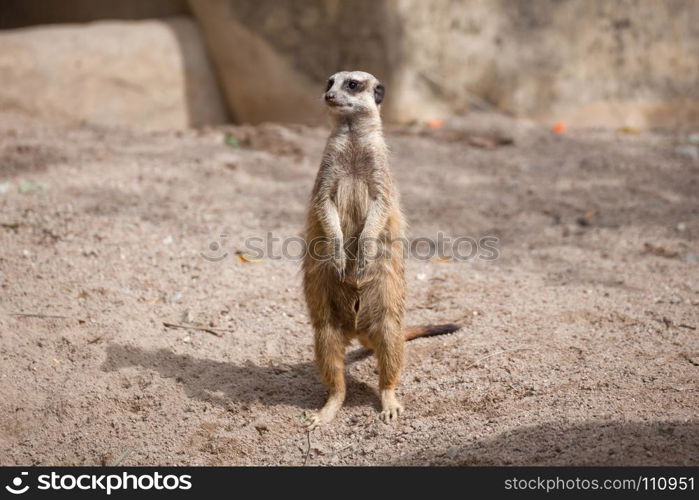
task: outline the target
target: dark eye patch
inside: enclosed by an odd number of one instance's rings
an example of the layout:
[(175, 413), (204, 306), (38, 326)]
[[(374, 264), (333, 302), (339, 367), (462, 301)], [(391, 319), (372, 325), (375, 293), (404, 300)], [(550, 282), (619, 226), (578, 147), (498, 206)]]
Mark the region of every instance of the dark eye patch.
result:
[(347, 90), (352, 93), (358, 93), (364, 90), (365, 86), (363, 82), (358, 82), (360, 81), (350, 79), (344, 82), (344, 85)]
[(326, 92), (330, 90), (332, 87), (334, 83), (334, 79), (332, 78), (330, 78), (327, 83)]

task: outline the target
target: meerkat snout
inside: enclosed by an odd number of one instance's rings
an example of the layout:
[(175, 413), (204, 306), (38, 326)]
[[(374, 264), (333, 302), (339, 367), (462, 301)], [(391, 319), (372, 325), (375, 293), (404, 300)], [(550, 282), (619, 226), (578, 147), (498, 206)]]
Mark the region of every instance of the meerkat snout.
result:
[(341, 71), (331, 76), (327, 83), (324, 96), (325, 101), (332, 114), (343, 115), (376, 111), (383, 100), (385, 92), (384, 86), (371, 74), (360, 71)]

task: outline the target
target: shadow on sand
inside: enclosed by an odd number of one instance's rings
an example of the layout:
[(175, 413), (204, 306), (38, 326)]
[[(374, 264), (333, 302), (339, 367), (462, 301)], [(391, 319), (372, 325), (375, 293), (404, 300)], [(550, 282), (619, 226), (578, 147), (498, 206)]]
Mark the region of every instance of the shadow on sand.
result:
[(439, 456), (420, 453), (402, 458), (396, 465), (421, 463), (425, 465), (568, 465), (590, 466), (671, 465), (696, 466), (699, 462), (699, 421), (661, 421), (647, 422), (608, 421), (604, 422), (589, 422), (575, 425), (553, 422), (532, 426), (523, 426), (488, 439), (476, 440), (461, 445), (457, 444)]
[[(117, 371), (131, 366), (158, 372), (162, 377), (175, 379), (183, 388), (188, 397), (220, 405), (225, 407), (231, 402), (260, 402), (266, 405), (288, 405), (306, 409), (318, 409), (324, 401), (325, 391), (312, 361), (293, 364), (286, 363), (261, 366), (250, 362), (240, 365), (232, 363), (198, 358), (192, 356), (174, 353), (166, 349), (146, 350), (137, 347), (112, 344), (106, 348), (107, 358), (101, 368), (105, 371)], [(373, 388), (347, 374), (348, 392), (346, 406), (373, 405), (378, 409), (378, 395)], [(346, 362), (350, 364), (369, 357), (372, 353), (365, 349), (358, 349), (348, 354)]]

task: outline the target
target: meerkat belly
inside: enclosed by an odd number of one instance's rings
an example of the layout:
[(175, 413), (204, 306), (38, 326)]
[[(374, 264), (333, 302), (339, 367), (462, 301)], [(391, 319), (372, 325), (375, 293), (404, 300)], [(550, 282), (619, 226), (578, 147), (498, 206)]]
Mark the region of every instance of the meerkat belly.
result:
[(349, 243), (352, 238), (357, 239), (361, 232), (365, 222), (367, 214), (369, 202), (369, 197), (368, 186), (364, 181), (353, 176), (348, 175), (340, 179), (338, 183), (335, 202), (338, 209), (343, 236)]

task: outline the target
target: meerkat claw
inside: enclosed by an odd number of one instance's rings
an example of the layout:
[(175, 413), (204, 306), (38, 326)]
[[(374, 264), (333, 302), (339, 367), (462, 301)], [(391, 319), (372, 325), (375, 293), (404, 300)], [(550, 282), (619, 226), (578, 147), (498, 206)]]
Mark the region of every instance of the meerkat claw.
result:
[(341, 405), (341, 401), (337, 400), (331, 400), (329, 405), (327, 405), (317, 413), (306, 414), (307, 423), (306, 424), (307, 431), (311, 431), (316, 429), (322, 425), (327, 424), (332, 421), (335, 417), (337, 410)]
[(334, 260), (333, 261), (333, 266), (337, 274), (338, 278), (340, 281), (344, 281), (345, 277), (345, 260), (336, 259)]
[(315, 430), (317, 428), (322, 424), (321, 420), (317, 414), (314, 414), (307, 417), (306, 428), (306, 430), (311, 431)]
[(366, 263), (360, 261), (357, 265), (355, 271), (355, 275), (357, 279), (361, 279), (364, 275), (366, 271)]
[(404, 409), (402, 405), (396, 403), (396, 406), (384, 409), (379, 415), (379, 419), (385, 423), (389, 423), (395, 421), (403, 413)]

